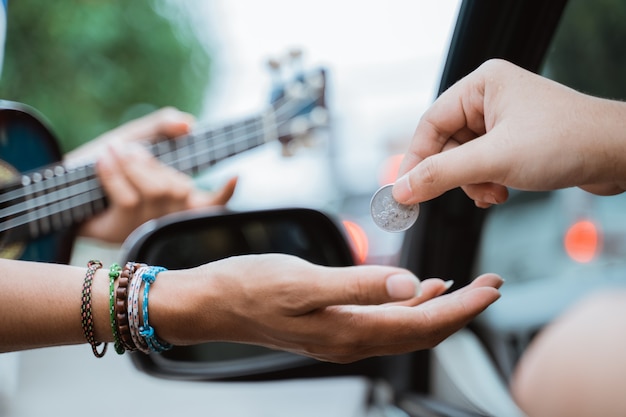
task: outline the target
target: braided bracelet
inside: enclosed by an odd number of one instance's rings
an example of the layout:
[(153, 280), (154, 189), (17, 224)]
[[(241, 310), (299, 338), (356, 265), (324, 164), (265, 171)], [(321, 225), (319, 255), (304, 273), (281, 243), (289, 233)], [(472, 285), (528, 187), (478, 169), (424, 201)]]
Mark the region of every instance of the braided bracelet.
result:
[(104, 356), (107, 348), (107, 343), (104, 343), (104, 346), (101, 352), (98, 352), (97, 348), (101, 343), (95, 341), (93, 330), (92, 303), (91, 297), (93, 280), (96, 270), (102, 267), (102, 262), (95, 260), (90, 260), (87, 265), (87, 270), (82, 290), (81, 317), (81, 323), (84, 335), (87, 341), (91, 346), (93, 352), (96, 357), (100, 358)]
[(116, 323), (115, 306), (115, 282), (119, 277), (121, 273), (121, 268), (118, 264), (114, 263), (109, 269), (109, 309), (110, 319), (114, 341), (114, 346), (116, 353), (120, 354), (124, 354), (125, 350), (121, 342), (118, 331)]
[(143, 301), (142, 309), (143, 323), (139, 330), (139, 334), (143, 337), (151, 352), (158, 353), (171, 349), (173, 346), (170, 344), (159, 340), (156, 335), (153, 327), (149, 323), (148, 309), (149, 303), (148, 293), (151, 285), (156, 280), (156, 276), (160, 272), (168, 270), (163, 267), (152, 266), (142, 271), (140, 275), (143, 282), (144, 282)]

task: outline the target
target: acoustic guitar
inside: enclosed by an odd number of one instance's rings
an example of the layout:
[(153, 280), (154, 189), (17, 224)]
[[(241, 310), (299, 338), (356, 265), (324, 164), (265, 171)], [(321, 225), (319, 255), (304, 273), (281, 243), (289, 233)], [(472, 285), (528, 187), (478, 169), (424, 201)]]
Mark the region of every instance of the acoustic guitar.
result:
[[(77, 226), (82, 222), (107, 208), (107, 198), (95, 172), (94, 162), (78, 166), (70, 166), (64, 162), (55, 136), (40, 114), (34, 109), (24, 104), (0, 100), (0, 257), (5, 258), (62, 263), (69, 263)], [(194, 175), (222, 160), (276, 140), (287, 146), (313, 129), (325, 126), (327, 121), (325, 98), (326, 79), (324, 69), (301, 74), (273, 89), (269, 109), (237, 121), (203, 129), (173, 140), (162, 140), (150, 145), (150, 151), (162, 162), (190, 175)]]

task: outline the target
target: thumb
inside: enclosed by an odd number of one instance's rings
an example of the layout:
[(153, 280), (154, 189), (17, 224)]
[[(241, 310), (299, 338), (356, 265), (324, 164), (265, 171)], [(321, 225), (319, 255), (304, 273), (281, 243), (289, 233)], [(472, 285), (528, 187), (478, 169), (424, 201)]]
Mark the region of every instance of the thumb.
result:
[(231, 177), (222, 188), (215, 192), (211, 192), (193, 193), (190, 205), (192, 208), (213, 206), (223, 206), (227, 204), (235, 192), (235, 188), (237, 184), (238, 177)]
[(327, 273), (322, 274), (322, 279), (318, 281), (318, 287), (312, 296), (319, 307), (334, 305), (360, 305), (381, 304), (393, 301), (406, 300), (418, 296), (421, 291), (420, 280), (408, 271), (403, 269), (378, 266), (352, 266), (354, 267), (326, 268)]
[(400, 204), (414, 204), (432, 199), (454, 188), (462, 186), (495, 182), (501, 175), (502, 169), (506, 166), (505, 159), (492, 147), (494, 130), (478, 138), (462, 144), (449, 140), (445, 147), (445, 151), (432, 155), (424, 159), (395, 182), (393, 189), (393, 196)]

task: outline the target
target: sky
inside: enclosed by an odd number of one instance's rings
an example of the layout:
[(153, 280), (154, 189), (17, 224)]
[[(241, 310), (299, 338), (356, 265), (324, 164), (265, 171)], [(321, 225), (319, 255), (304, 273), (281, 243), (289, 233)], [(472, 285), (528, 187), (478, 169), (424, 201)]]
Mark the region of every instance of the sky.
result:
[[(314, 2), (287, 0), (265, 0), (261, 2), (249, 0), (186, 0), (192, 11), (191, 15), (201, 35), (205, 37), (214, 61), (212, 84), (208, 92), (203, 118), (211, 120), (232, 120), (258, 111), (267, 105), (271, 77), (267, 67), (268, 58), (283, 59), (289, 50), (296, 48), (302, 50), (304, 67), (325, 67), (328, 71), (328, 106), (331, 113), (335, 152), (341, 156), (339, 172), (332, 181), (350, 189), (366, 192), (378, 186), (376, 169), (388, 155), (405, 149), (421, 114), (433, 100), (459, 4), (458, 0), (425, 1), (385, 0), (318, 0)], [(324, 181), (302, 187), (305, 180), (283, 166), (291, 164), (266, 155), (255, 161), (249, 158), (246, 164), (236, 162), (241, 194), (260, 202), (266, 199), (279, 204), (284, 201), (279, 196), (257, 191), (265, 184), (281, 181), (284, 189), (292, 190), (284, 196), (290, 201), (307, 203), (316, 193), (303, 188), (320, 186)], [(259, 168), (258, 164), (275, 167), (272, 171)], [(234, 173), (234, 169), (225, 168), (224, 176)], [(323, 176), (324, 172), (316, 172), (314, 176)]]

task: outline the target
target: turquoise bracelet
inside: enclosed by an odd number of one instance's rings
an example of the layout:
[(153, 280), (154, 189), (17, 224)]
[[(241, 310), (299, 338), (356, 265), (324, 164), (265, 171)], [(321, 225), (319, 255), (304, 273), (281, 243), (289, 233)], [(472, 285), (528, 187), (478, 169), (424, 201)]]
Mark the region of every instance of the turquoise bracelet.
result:
[(159, 340), (156, 335), (153, 327), (149, 323), (149, 291), (151, 284), (155, 282), (157, 274), (167, 270), (166, 268), (157, 266), (152, 266), (143, 270), (141, 277), (144, 283), (142, 312), (143, 320), (143, 325), (139, 328), (139, 333), (144, 339), (149, 349), (156, 354), (170, 349), (174, 346), (170, 344)]

